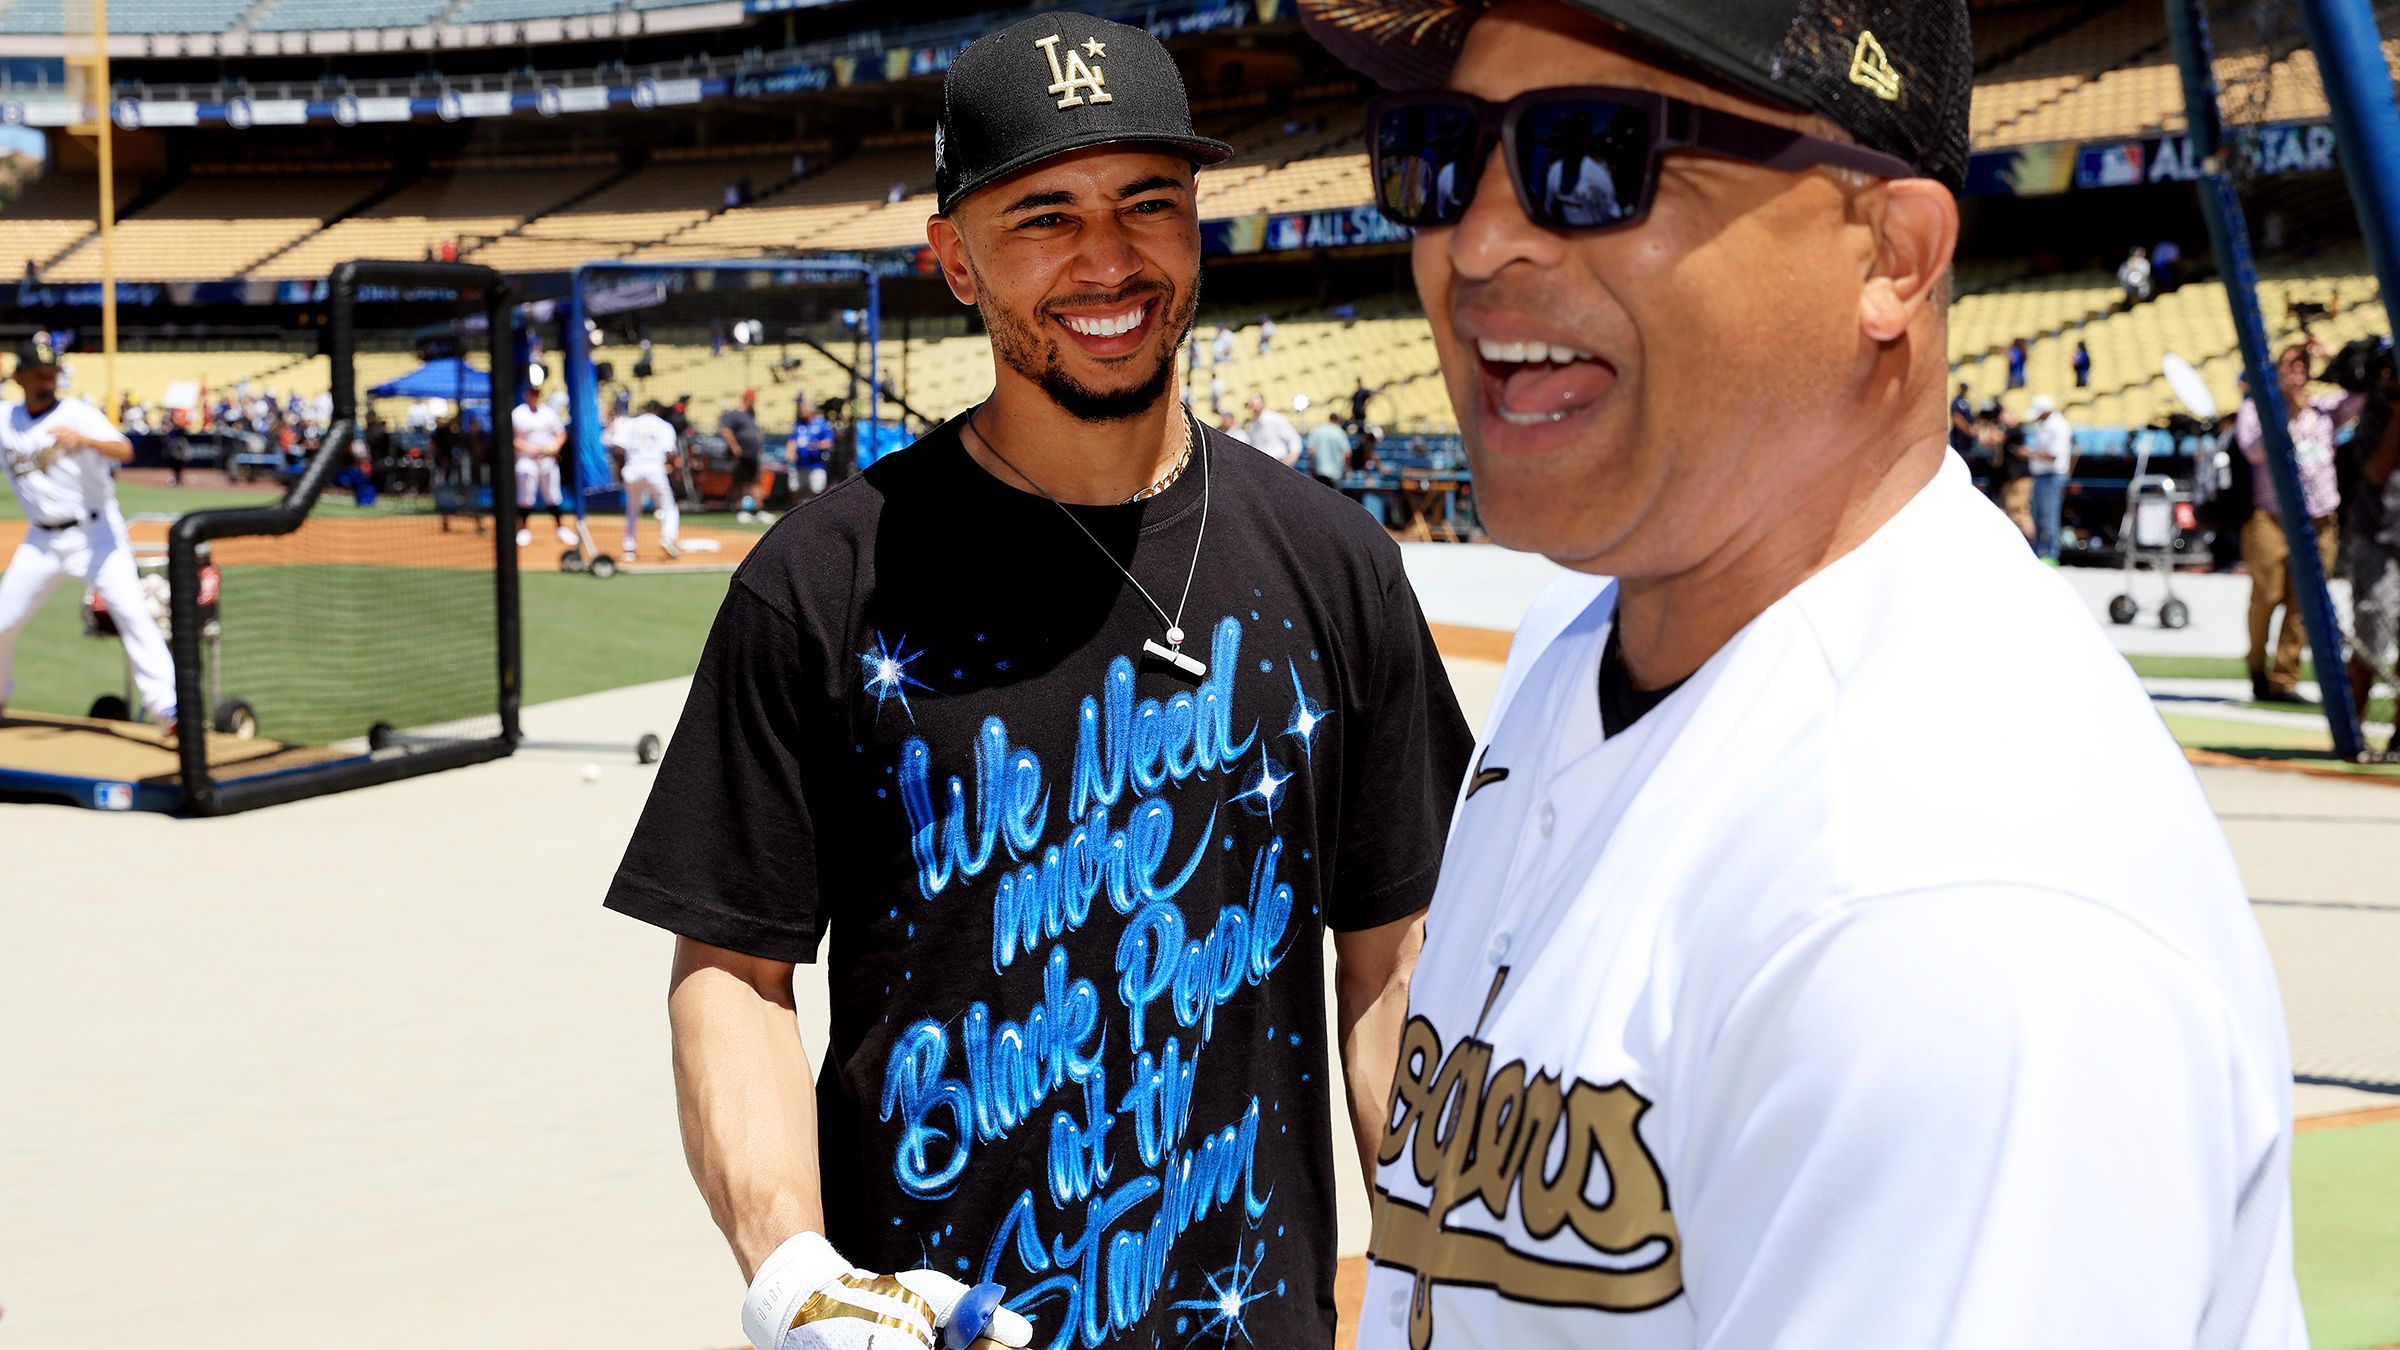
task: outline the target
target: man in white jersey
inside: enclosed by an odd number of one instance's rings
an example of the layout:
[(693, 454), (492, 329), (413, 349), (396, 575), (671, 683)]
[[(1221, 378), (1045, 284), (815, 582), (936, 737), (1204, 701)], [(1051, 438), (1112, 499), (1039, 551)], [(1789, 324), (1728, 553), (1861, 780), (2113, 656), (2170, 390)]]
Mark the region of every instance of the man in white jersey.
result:
[[(521, 523), (539, 506), (547, 506), (553, 518), (557, 542), (571, 546), (578, 542), (577, 534), (563, 522), (562, 487), (559, 454), (565, 440), (565, 427), (557, 412), (542, 401), (540, 386), (527, 382), (521, 405), (512, 410), (511, 425), (515, 455), (515, 478)], [(516, 541), (519, 548), (531, 545), (531, 533), (521, 525)]]
[(101, 411), (80, 400), (58, 398), (59, 360), (49, 335), (38, 332), (18, 348), (12, 377), (23, 392), (23, 402), (9, 406), (0, 429), (0, 456), (29, 527), (0, 581), (0, 712), (13, 691), (13, 662), (19, 632), (63, 581), (73, 578), (96, 589), (112, 615), (131, 664), (143, 705), (153, 719), (172, 731), (177, 705), (174, 669), (167, 644), (151, 614), (114, 497), (111, 463), (130, 462), (133, 447)]
[(619, 475), (625, 494), (625, 524), (621, 558), (629, 563), (637, 559), (635, 531), (646, 498), (659, 517), (661, 552), (670, 559), (678, 558), (679, 510), (668, 475), (676, 457), (676, 436), (672, 426), (659, 415), (663, 407), (653, 399), (639, 414), (617, 418), (608, 429), (607, 442), (618, 462)]
[[(1488, 6), (1302, 0), (1301, 15), (1342, 56), (1400, 90), (1367, 114), (1378, 192), (1403, 158), (1457, 160), (1464, 203), (1380, 202), (1414, 232), (1413, 263), (1492, 534), (1575, 571), (1525, 618), (1448, 841), (1382, 1142), (1360, 1350), (1732, 1349), (2302, 1347), (2287, 1185), (2291, 1066), (2274, 973), (2209, 803), (2134, 679), (2072, 595), (1982, 498), (1945, 440), (1946, 303), (1966, 158), (1972, 59), (1965, 0), (1507, 0)], [(1529, 158), (1545, 127), (1580, 113), (1626, 137), (1612, 225), (1577, 224)], [(1991, 829), (1988, 801), (2055, 799), (2061, 764), (2105, 762), (2121, 784), (2107, 813), (2046, 812), (2019, 830)], [(1962, 689), (2041, 688), (2045, 697), (1997, 708)]]

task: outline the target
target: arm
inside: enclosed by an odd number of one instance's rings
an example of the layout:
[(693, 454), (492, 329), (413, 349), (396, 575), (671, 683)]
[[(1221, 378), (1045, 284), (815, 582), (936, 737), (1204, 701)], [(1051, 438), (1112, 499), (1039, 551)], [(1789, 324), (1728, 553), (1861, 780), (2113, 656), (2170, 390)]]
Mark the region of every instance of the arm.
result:
[(747, 1281), (776, 1246), (796, 1233), (824, 1228), (817, 1146), (817, 1113), (808, 1060), (796, 1026), (791, 964), (755, 958), (685, 938), (677, 938), (668, 999), (678, 1111), (687, 1164)]
[(109, 436), (103, 437), (96, 432), (79, 431), (71, 427), (62, 426), (53, 429), (51, 435), (53, 448), (63, 454), (79, 450), (89, 450), (117, 463), (129, 463), (133, 457), (133, 448), (126, 438), (111, 431)]
[(1424, 942), (1424, 913), (1370, 929), (1335, 934), (1336, 1029), (1352, 1126), (1368, 1188), (1373, 1189), (1377, 1152), (1386, 1123), (1401, 1034), (1406, 1018), (1410, 977)]

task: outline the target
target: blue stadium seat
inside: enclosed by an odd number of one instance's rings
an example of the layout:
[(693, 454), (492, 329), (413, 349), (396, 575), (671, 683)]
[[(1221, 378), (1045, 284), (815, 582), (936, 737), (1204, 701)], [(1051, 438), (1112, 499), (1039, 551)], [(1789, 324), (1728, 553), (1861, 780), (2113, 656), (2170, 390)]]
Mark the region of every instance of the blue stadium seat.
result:
[(57, 34), (63, 31), (63, 0), (18, 0), (0, 13), (0, 33), (15, 34)]
[(446, 0), (281, 0), (254, 25), (257, 30), (266, 32), (323, 29), (362, 29), (416, 27), (432, 22), (446, 6)]
[(621, 0), (469, 0), (453, 18), (456, 23), (502, 22), (536, 18), (547, 18), (609, 13), (617, 8)]

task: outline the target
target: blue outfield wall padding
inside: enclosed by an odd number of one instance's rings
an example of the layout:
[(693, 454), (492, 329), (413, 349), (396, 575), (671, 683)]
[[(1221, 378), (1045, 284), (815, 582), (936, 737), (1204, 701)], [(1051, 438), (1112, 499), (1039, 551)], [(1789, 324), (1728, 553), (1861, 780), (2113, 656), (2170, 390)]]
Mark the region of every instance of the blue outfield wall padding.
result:
[(2400, 102), (2396, 102), (2392, 70), (2386, 61), (2373, 7), (2368, 0), (2301, 0), (2300, 6), (2319, 66), (2336, 133), (2338, 154), (2384, 295), (2400, 295)]

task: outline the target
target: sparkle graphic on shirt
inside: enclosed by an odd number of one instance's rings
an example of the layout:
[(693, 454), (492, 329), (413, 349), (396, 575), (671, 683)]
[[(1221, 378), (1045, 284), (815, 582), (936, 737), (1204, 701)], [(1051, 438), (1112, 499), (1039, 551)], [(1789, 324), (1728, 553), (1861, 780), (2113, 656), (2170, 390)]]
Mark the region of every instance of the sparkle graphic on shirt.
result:
[(1235, 796), (1235, 802), (1254, 801), (1272, 823), (1274, 810), (1283, 789), (1291, 780), (1292, 775), (1279, 772), (1280, 767), (1270, 758), (1262, 757), (1260, 773), (1253, 785)]
[(1295, 695), (1295, 706), (1285, 734), (1299, 739), (1305, 752), (1313, 758), (1313, 739), (1317, 730), (1329, 715), (1326, 710), (1308, 697), (1301, 685), (1295, 665), (1289, 670)]
[(908, 666), (923, 656), (922, 652), (907, 652), (905, 634), (897, 644), (889, 644), (877, 631), (874, 651), (859, 654), (866, 691), (876, 696), (878, 713), (889, 698), (897, 697), (912, 722), (914, 717), (905, 692), (907, 686), (930, 690), (926, 685), (908, 672)]
[(1220, 1350), (1229, 1345), (1237, 1332), (1247, 1344), (1255, 1344), (1244, 1323), (1249, 1305), (1284, 1292), (1280, 1280), (1274, 1289), (1253, 1291), (1266, 1257), (1266, 1243), (1258, 1243), (1253, 1263), (1245, 1270), (1239, 1248), (1233, 1266), (1206, 1275), (1211, 1297), (1174, 1301), (1172, 1308), (1192, 1310), (1208, 1314), (1191, 1340), (1196, 1341), (1212, 1333), (1218, 1334)]

